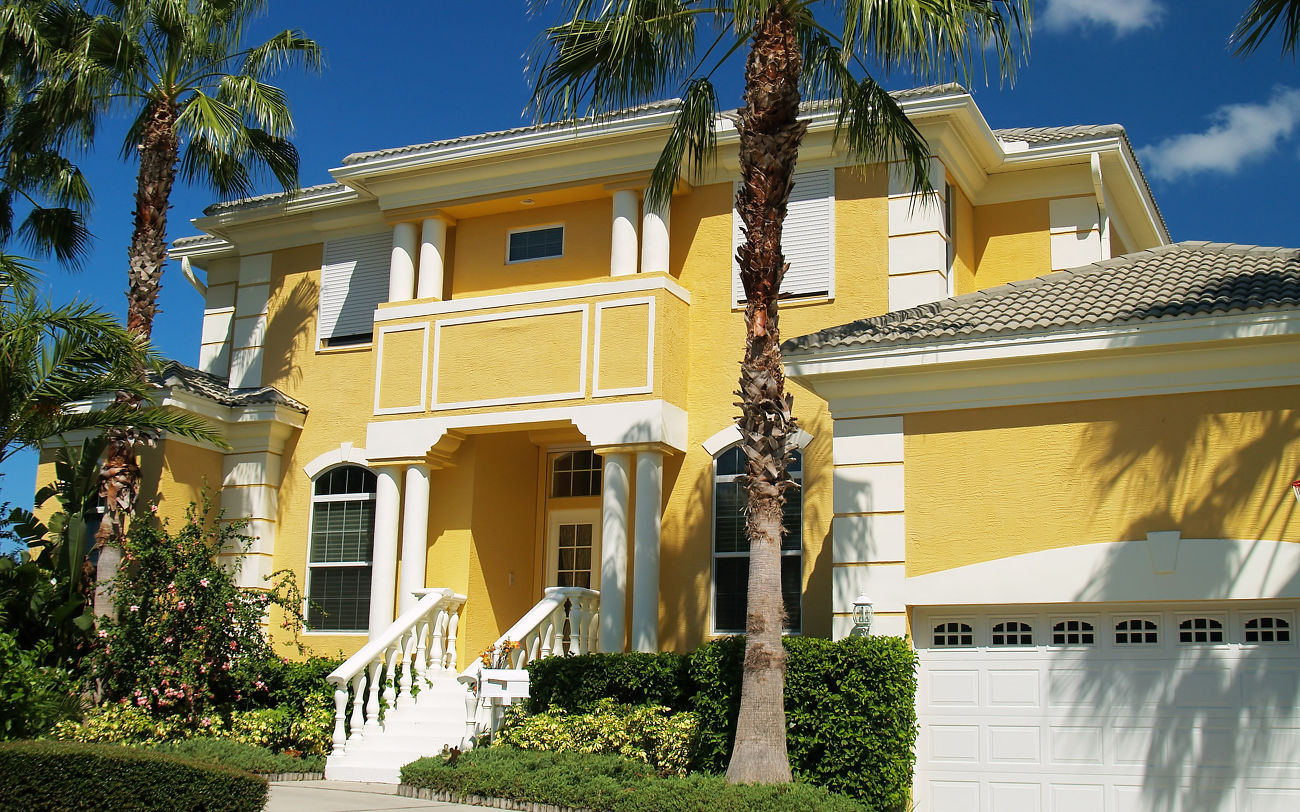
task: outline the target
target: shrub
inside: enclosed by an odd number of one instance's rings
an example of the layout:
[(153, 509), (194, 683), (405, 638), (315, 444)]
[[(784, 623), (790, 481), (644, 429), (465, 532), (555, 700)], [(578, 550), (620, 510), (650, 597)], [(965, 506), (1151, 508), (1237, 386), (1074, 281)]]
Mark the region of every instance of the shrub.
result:
[[(788, 747), (792, 770), (798, 778), (864, 800), (872, 807), (883, 811), (905, 807), (911, 785), (916, 726), (916, 657), (904, 639), (895, 637), (850, 638), (839, 641), (802, 637), (784, 639), (788, 656), (785, 690)], [(734, 738), (739, 706), (744, 639), (735, 636), (704, 645), (691, 656), (690, 675), (697, 686), (693, 704), (702, 724), (696, 767), (716, 772), (725, 769)]]
[(190, 736), (185, 718), (175, 717), (156, 717), (144, 709), (123, 702), (100, 705), (86, 712), (80, 721), (70, 720), (61, 722), (54, 727), (53, 734), (56, 739), (72, 742), (112, 744), (150, 744)]
[(0, 744), (0, 772), (6, 779), (0, 782), (0, 808), (38, 812), (75, 809), (85, 812), (114, 812), (127, 809), (200, 810), (207, 812), (256, 812), (265, 806), (268, 791), (266, 780), (232, 768), (196, 762), (151, 751), (107, 745), (91, 745), (41, 741)]
[(729, 786), (721, 776), (703, 775), (663, 778), (655, 776), (650, 766), (616, 756), (569, 752), (561, 753), (493, 747), (450, 758), (435, 757), (418, 760), (401, 768), (402, 783), (442, 790), (461, 795), (481, 795), (615, 812), (711, 812), (734, 810), (765, 812), (855, 812), (866, 808), (851, 799), (806, 784)]
[(684, 712), (671, 715), (666, 707), (652, 705), (619, 706), (609, 699), (599, 701), (588, 713), (570, 713), (558, 708), (539, 714), (527, 715), (520, 712), (521, 705), (508, 709), (506, 720), (493, 745), (529, 750), (615, 754), (649, 764), (661, 775), (684, 775), (692, 759), (699, 726), (699, 719), (694, 713)]
[(682, 655), (671, 653), (634, 653), (621, 654), (591, 654), (578, 657), (552, 657), (535, 660), (528, 665), (530, 697), (527, 708), (536, 714), (555, 706), (568, 711), (585, 711), (594, 707), (599, 700), (608, 698), (619, 704), (648, 704), (664, 706), (674, 711), (690, 709), (691, 686), (687, 669), (688, 659)]
[(93, 674), (108, 700), (127, 700), (156, 714), (182, 714), (194, 722), (217, 707), (245, 698), (241, 686), (251, 681), (256, 691), (270, 688), (259, 677), (245, 673), (275, 658), (272, 646), (261, 625), (271, 606), (279, 606), (287, 620), (282, 624), (295, 637), (301, 627), (302, 598), (290, 573), (273, 573), (268, 589), (241, 588), (236, 582), (236, 573), (218, 561), (218, 552), (245, 548), (251, 539), (239, 535), (240, 526), (209, 517), (206, 504), (203, 511), (191, 506), (185, 525), (174, 535), (152, 521), (136, 520), (123, 544), (123, 567), (110, 586), (117, 613), (116, 621), (102, 621), (92, 659)]
[(275, 753), (267, 748), (228, 739), (196, 738), (192, 739), (166, 742), (152, 746), (156, 751), (203, 762), (215, 763), (254, 773), (306, 773), (323, 772), (324, 760), (321, 756), (301, 758)]
[(0, 740), (31, 737), (44, 734), (61, 720), (77, 714), (79, 710), (78, 682), (67, 670), (39, 664), (48, 658), (49, 643), (39, 643), (32, 649), (20, 649), (14, 638), (5, 632), (0, 632)]

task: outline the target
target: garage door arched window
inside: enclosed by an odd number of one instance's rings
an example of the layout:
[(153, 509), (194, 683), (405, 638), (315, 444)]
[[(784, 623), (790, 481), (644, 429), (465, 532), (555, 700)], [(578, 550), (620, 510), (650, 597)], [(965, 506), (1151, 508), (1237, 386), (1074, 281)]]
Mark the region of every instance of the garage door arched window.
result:
[(1118, 621), (1115, 627), (1115, 645), (1158, 645), (1158, 625), (1153, 620), (1142, 618), (1131, 618)]
[(973, 628), (971, 624), (959, 621), (949, 621), (939, 623), (933, 627), (933, 646), (938, 647), (955, 647), (974, 646)]
[[(745, 531), (746, 492), (740, 481), (744, 471), (744, 456), (740, 446), (734, 445), (720, 452), (715, 459), (714, 495), (713, 580), (713, 631), (719, 634), (743, 633), (745, 629), (749, 566), (749, 541)], [(798, 633), (801, 628), (802, 559), (802, 488), (787, 492), (783, 516), (784, 533), (781, 546), (781, 581), (787, 633)], [(798, 483), (802, 480), (801, 452), (794, 449), (789, 467), (790, 476)]]
[(1081, 619), (1067, 619), (1056, 622), (1052, 628), (1052, 644), (1057, 646), (1070, 645), (1095, 645), (1095, 631), (1094, 626), (1091, 622)]
[(1269, 616), (1251, 618), (1246, 621), (1244, 631), (1244, 642), (1249, 643), (1289, 643), (1291, 639), (1290, 622), (1285, 618)]
[(1005, 621), (993, 624), (991, 640), (993, 646), (1028, 646), (1034, 644), (1032, 631), (1032, 627), (1029, 623), (1018, 621)]
[(1185, 644), (1206, 643), (1212, 644), (1225, 642), (1222, 620), (1211, 617), (1195, 617), (1182, 620), (1179, 624), (1179, 643)]
[(345, 465), (333, 468), (320, 475), (313, 484), (307, 581), (308, 610), (307, 624), (310, 631), (365, 632), (369, 625), (369, 616), (375, 517), (376, 475), (364, 467)]

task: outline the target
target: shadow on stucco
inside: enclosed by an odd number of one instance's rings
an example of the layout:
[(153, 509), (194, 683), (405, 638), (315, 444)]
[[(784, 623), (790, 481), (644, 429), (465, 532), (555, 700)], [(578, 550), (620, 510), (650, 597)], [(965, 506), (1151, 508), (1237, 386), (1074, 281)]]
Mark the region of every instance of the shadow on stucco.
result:
[[(1110, 727), (1120, 752), (1105, 754), (1118, 769), (1133, 768), (1133, 784), (1140, 784), (1140, 808), (1161, 812), (1247, 807), (1243, 777), (1284, 753), (1289, 764), (1272, 764), (1280, 770), (1294, 764), (1294, 728), (1287, 727), (1300, 705), (1300, 683), (1295, 672), (1294, 630), (1291, 647), (1241, 646), (1238, 659), (1225, 659), (1223, 650), (1205, 645), (1162, 647), (1162, 659), (1134, 648), (1124, 666), (1098, 658), (1079, 660), (1079, 651), (1060, 650), (1049, 689), (1048, 703), (1077, 709), (1071, 724)], [(1200, 547), (1202, 569), (1212, 568), (1210, 594), (1193, 597), (1213, 599), (1230, 595), (1242, 561), (1221, 538), (1252, 542), (1296, 542), (1296, 504), (1288, 484), (1300, 456), (1300, 415), (1279, 411), (1257, 392), (1224, 393), (1196, 415), (1168, 416), (1150, 412), (1091, 425), (1075, 458), (1080, 470), (1099, 476), (1104, 500), (1117, 500), (1132, 512), (1116, 530), (1098, 527), (1096, 541), (1121, 541), (1076, 601), (1115, 600), (1115, 587), (1136, 567), (1153, 568), (1144, 537), (1150, 532), (1178, 530), (1184, 539), (1208, 540), (1215, 548)], [(1272, 573), (1278, 596), (1300, 594), (1300, 571)], [(1105, 640), (1114, 632), (1103, 616), (1096, 633)], [(1237, 641), (1231, 618), (1225, 626), (1230, 641)], [(1177, 635), (1177, 627), (1160, 629), (1160, 635)], [(1060, 676), (1075, 668), (1075, 680)], [(1292, 566), (1270, 559), (1269, 566)], [(1236, 431), (1239, 441), (1225, 443)]]

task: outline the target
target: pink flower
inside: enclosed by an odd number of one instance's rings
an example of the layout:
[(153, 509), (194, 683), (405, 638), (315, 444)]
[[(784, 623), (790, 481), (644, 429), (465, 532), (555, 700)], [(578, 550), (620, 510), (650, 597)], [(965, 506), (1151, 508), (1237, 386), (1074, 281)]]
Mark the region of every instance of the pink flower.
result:
[(129, 611), (133, 613), (137, 613), (139, 610), (139, 606), (137, 605), (132, 605), (129, 607)]
[(183, 611), (187, 605), (185, 601), (179, 601), (177, 604), (177, 609)]
[(156, 514), (158, 510), (158, 505), (153, 503), (150, 507), (151, 514), (152, 513)]
[(204, 578), (200, 580), (200, 585), (205, 588), (209, 586), (209, 579), (205, 578)]
[(174, 640), (173, 636), (168, 636), (164, 638), (164, 643), (171, 644)]
[(109, 633), (105, 630), (101, 629), (100, 631), (99, 629), (98, 636), (101, 638), (107, 638)]

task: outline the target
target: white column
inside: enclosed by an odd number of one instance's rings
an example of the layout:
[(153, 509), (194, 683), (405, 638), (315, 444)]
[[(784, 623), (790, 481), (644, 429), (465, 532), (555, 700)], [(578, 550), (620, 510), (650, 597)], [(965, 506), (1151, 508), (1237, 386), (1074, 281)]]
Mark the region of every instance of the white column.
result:
[(413, 299), (415, 294), (415, 261), (418, 239), (415, 225), (411, 223), (399, 223), (394, 228), (390, 263), (389, 294), (388, 301), (393, 302), (407, 301)]
[(411, 465), (406, 468), (402, 531), (400, 592), (398, 598), (398, 614), (414, 606), (418, 599), (413, 590), (425, 588), (429, 496), (430, 492), (430, 468), (424, 465)]
[(387, 466), (377, 469), (377, 491), (376, 498), (369, 632), (371, 638), (386, 629), (394, 619), (394, 602), (397, 570), (398, 530), (400, 515), (400, 494), (399, 487), (400, 467)]
[(655, 451), (641, 451), (636, 453), (636, 488), (633, 565), (632, 637), (631, 649), (643, 652), (658, 652), (659, 584), (659, 565), (662, 483), (662, 453)]
[(447, 222), (440, 218), (428, 218), (422, 222), (419, 261), (418, 297), (423, 298), (434, 298), (440, 300), (444, 298), (444, 277)]
[(621, 188), (613, 193), (613, 215), (611, 261), (611, 276), (631, 275), (637, 273), (638, 249), (638, 240), (637, 225), (639, 210), (638, 191)]
[(627, 549), (630, 455), (622, 453), (604, 454), (603, 477), (599, 641), (600, 652), (623, 652), (625, 647), (625, 613), (627, 578)]
[(669, 268), (670, 250), (669, 230), (670, 220), (670, 202), (665, 204), (662, 211), (653, 210), (647, 206), (642, 219), (641, 241), (641, 273), (667, 272)]

